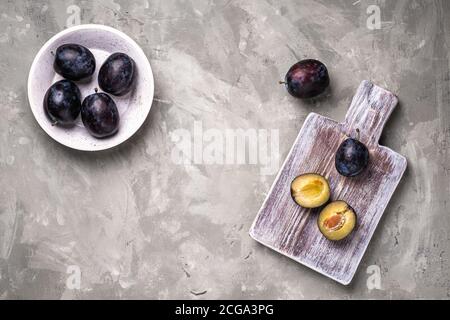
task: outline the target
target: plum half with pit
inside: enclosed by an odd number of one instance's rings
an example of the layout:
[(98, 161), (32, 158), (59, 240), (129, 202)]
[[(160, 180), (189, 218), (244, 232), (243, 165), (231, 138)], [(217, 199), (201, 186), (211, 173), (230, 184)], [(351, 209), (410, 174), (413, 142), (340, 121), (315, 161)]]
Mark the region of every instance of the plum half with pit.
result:
[(341, 143), (336, 153), (335, 158), (335, 166), (337, 171), (342, 175), (346, 177), (353, 177), (359, 175), (366, 167), (368, 163), (369, 159), (369, 152), (367, 148), (363, 143), (359, 141), (359, 129), (357, 129), (358, 136), (356, 139), (352, 138), (348, 138)]
[(330, 188), (327, 179), (322, 176), (318, 174), (312, 173), (308, 173), (297, 176), (292, 182), (291, 185), (291, 195), (294, 201), (299, 205), (305, 208), (313, 208), (320, 207), (328, 201), (330, 197)]
[(58, 47), (55, 54), (55, 58), (53, 66), (55, 71), (56, 72), (65, 78), (74, 81), (85, 80), (90, 79), (94, 72), (96, 67), (96, 64), (94, 56), (91, 51), (82, 45), (69, 43), (71, 44), (64, 44)]
[(107, 93), (95, 93), (86, 97), (82, 103), (81, 112), (81, 116), (83, 124), (91, 135), (97, 138), (103, 138), (108, 137), (114, 134), (118, 131), (120, 118), (118, 110), (114, 101)]
[(348, 236), (354, 229), (356, 225), (356, 215), (354, 209), (345, 202), (345, 201), (340, 200), (329, 203), (321, 212), (318, 217), (318, 226), (320, 231), (326, 238), (330, 240), (335, 241), (341, 240)]
[(115, 53), (110, 55), (100, 68), (98, 78), (98, 82), (101, 89), (106, 92), (116, 96), (123, 96), (132, 90), (136, 75), (136, 65), (133, 59), (124, 53)]
[(56, 125), (67, 126), (73, 126), (81, 110), (81, 93), (76, 84), (69, 80), (60, 80), (52, 85), (46, 92), (43, 103), (45, 113), (52, 123)]
[(317, 96), (324, 92), (329, 85), (330, 81), (327, 68), (322, 62), (314, 59), (305, 59), (294, 64), (288, 71), (285, 77), (285, 81), (280, 81), (281, 84), (285, 84), (287, 91), (293, 96), (299, 98), (312, 98)]

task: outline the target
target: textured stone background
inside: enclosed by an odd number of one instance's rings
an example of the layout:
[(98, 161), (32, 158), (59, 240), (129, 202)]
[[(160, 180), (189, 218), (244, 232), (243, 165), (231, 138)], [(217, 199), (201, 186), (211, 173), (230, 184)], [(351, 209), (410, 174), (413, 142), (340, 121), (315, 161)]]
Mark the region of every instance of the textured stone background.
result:
[[(450, 1), (274, 1), (171, 1), (11, 1), (1, 0), (0, 9), (0, 297), (18, 299), (41, 298), (435, 298), (448, 298), (450, 294), (450, 184), (450, 126), (449, 85)], [(169, 133), (181, 128), (192, 130), (194, 122), (201, 120), (203, 127), (224, 130), (228, 128), (278, 129), (280, 160), (284, 159), (307, 114), (311, 111), (342, 120), (354, 91), (362, 79), (368, 79), (397, 93), (401, 102), (387, 125), (381, 143), (407, 156), (409, 168), (390, 203), (351, 285), (344, 287), (259, 245), (248, 237), (247, 232), (275, 176), (261, 174), (259, 165), (176, 165), (171, 157), (174, 146)], [(155, 75), (156, 91), (151, 113), (144, 127), (128, 142), (113, 150), (93, 154), (74, 151), (56, 143), (41, 130), (29, 109), (26, 90), (27, 74), (34, 56), (45, 41), (74, 21), (67, 12), (69, 5), (79, 6), (81, 23), (104, 23), (124, 31), (140, 44), (149, 58)], [(325, 98), (307, 103), (290, 97), (278, 83), (292, 63), (303, 57), (316, 57), (328, 65), (332, 80), (332, 89)], [(378, 3), (381, 10), (381, 30), (371, 30), (366, 27), (367, 6)], [(81, 290), (71, 290), (66, 287), (67, 267), (77, 265), (82, 271)], [(381, 271), (381, 289), (369, 289), (367, 267), (378, 265)]]

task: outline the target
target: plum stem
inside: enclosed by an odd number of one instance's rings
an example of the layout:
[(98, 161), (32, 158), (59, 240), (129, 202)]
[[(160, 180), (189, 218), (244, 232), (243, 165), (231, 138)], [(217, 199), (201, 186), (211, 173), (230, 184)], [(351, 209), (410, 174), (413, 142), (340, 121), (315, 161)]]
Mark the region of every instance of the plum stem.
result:
[(96, 88), (94, 89), (95, 93), (98, 93), (98, 88)]
[(360, 132), (359, 128), (356, 128), (356, 131), (357, 135), (356, 140), (358, 140), (359, 142), (360, 138)]
[(284, 81), (279, 81), (279, 84), (286, 84), (286, 82)]

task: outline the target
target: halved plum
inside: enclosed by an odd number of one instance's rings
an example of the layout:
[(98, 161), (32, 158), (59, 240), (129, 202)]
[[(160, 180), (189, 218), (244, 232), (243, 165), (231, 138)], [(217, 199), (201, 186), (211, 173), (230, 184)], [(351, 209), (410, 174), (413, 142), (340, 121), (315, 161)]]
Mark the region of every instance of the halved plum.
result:
[(330, 195), (330, 190), (329, 185), (327, 179), (322, 176), (318, 174), (312, 173), (308, 173), (297, 176), (292, 182), (291, 185), (291, 195), (295, 202), (299, 205), (306, 208), (314, 208), (319, 207), (326, 203), (329, 199)]
[(318, 219), (318, 226), (320, 231), (327, 239), (335, 241), (343, 239), (351, 233), (355, 227), (356, 223), (356, 215), (353, 208), (344, 201), (340, 200), (329, 203), (320, 213)]

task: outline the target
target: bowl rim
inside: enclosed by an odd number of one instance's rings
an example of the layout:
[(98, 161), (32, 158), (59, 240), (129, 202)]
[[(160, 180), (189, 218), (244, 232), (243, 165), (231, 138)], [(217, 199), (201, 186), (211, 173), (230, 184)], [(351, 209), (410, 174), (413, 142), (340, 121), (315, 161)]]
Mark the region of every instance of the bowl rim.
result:
[[(82, 24), (67, 28), (59, 32), (54, 35), (44, 43), (35, 56), (32, 63), (28, 74), (27, 85), (27, 95), (30, 108), (36, 121), (45, 133), (60, 144), (75, 150), (92, 152), (106, 150), (116, 147), (129, 139), (141, 128), (148, 116), (153, 105), (154, 93), (154, 78), (152, 69), (148, 57), (140, 46), (129, 36), (123, 32), (110, 26), (99, 24)], [(108, 145), (100, 144), (96, 145), (94, 148), (90, 145), (85, 148), (81, 145), (76, 146), (69, 144), (67, 144), (65, 139), (61, 139), (50, 132), (45, 125), (41, 124), (35, 107), (33, 107), (32, 89), (32, 75), (36, 74), (37, 63), (41, 58), (43, 54), (47, 52), (49, 47), (57, 40), (63, 37), (67, 34), (87, 29), (96, 30), (103, 30), (117, 35), (127, 41), (136, 52), (136, 54), (143, 57), (144, 63), (143, 69), (146, 69), (145, 72), (149, 78), (150, 82), (150, 90), (147, 90), (147, 93), (151, 98), (146, 114), (139, 118), (134, 129), (129, 131), (119, 140), (114, 143)]]

